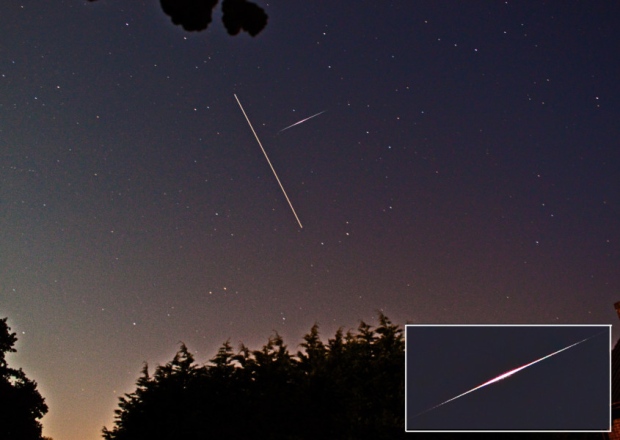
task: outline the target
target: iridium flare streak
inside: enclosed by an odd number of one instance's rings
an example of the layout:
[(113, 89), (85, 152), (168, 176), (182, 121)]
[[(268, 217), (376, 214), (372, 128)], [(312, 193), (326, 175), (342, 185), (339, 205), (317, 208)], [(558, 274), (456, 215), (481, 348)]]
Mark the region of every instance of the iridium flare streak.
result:
[(280, 130), (277, 134), (278, 134), (288, 129), (307, 121), (326, 112), (328, 110), (325, 110), (318, 113), (299, 121), (295, 123)]
[(594, 335), (570, 345), (566, 347), (515, 369), (511, 370), (476, 387), (443, 402), (419, 413), (413, 417), (416, 417), (442, 406), (448, 403), (480, 389), (487, 386), (507, 378), (533, 365), (582, 343), (598, 335)]
[(246, 119), (266, 159), (280, 187), (294, 215), (300, 227), (303, 228), (299, 218), (279, 178), (273, 166), (252, 125), (238, 98), (235, 93), (234, 96)]

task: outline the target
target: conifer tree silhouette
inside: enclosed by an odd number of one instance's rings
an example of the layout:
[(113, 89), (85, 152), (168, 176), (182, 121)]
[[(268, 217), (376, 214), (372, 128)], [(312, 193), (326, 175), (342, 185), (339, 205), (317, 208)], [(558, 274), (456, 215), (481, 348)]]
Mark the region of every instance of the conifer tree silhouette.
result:
[(38, 391), (36, 382), (30, 380), (22, 370), (9, 367), (6, 360), (6, 354), (16, 352), (14, 346), (17, 340), (16, 335), (7, 324), (7, 318), (0, 319), (0, 439), (23, 440), (42, 440), (41, 432), (43, 427), (39, 421), (47, 412), (48, 408), (43, 398)]

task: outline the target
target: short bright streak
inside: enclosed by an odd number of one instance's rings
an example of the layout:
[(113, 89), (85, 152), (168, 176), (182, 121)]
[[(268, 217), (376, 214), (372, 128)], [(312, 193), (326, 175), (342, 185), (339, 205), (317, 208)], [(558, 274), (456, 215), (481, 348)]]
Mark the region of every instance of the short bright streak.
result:
[(278, 134), (288, 129), (307, 121), (322, 114), (326, 112), (328, 110), (325, 110), (306, 118), (299, 121), (280, 130), (277, 134)]

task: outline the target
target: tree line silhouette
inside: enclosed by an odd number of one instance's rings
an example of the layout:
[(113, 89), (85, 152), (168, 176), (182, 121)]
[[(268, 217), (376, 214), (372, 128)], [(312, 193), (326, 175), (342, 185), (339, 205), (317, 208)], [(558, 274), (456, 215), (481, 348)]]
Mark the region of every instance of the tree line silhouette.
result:
[[(320, 338), (317, 323), (303, 338), (300, 350), (293, 355), (276, 332), (260, 350), (251, 350), (242, 344), (236, 355), (228, 340), (221, 346), (215, 356), (205, 365), (198, 365), (184, 343), (171, 362), (157, 367), (152, 375), (145, 363), (134, 392), (121, 397), (112, 430), (103, 427), (103, 437), (107, 440), (209, 439), (214, 438), (238, 439), (301, 440), (311, 439), (346, 440), (417, 438), (432, 436), (434, 440), (440, 440), (485, 435), (480, 433), (405, 433), (405, 345), (403, 329), (380, 312), (378, 318), (379, 325), (375, 328), (361, 321), (356, 331), (343, 332), (342, 327), (325, 344)], [(584, 439), (600, 438), (600, 433), (559, 433), (492, 433), (493, 438), (511, 439), (515, 438)]]
[(316, 323), (303, 339), (302, 349), (293, 355), (276, 332), (260, 350), (251, 350), (243, 345), (236, 355), (228, 341), (221, 346), (214, 358), (205, 365), (197, 365), (184, 343), (171, 362), (157, 367), (152, 376), (145, 363), (135, 391), (120, 398), (113, 429), (102, 429), (106, 440), (191, 438), (264, 439), (392, 439), (404, 436), (404, 338), (402, 329), (381, 313), (377, 329), (361, 321), (356, 332), (343, 333), (342, 328), (326, 343), (322, 343)]
[[(213, 438), (282, 440), (329, 439), (347, 440), (415, 438), (428, 437), (438, 440), (485, 435), (478, 433), (424, 433), (410, 434), (404, 432), (405, 394), (405, 347), (403, 329), (381, 313), (378, 317), (379, 325), (375, 328), (361, 321), (356, 331), (343, 332), (342, 327), (325, 344), (319, 336), (319, 327), (315, 324), (303, 338), (300, 349), (293, 355), (276, 332), (259, 351), (242, 345), (236, 354), (227, 340), (207, 364), (199, 365), (183, 343), (171, 362), (156, 368), (151, 376), (146, 362), (136, 384), (136, 390), (120, 398), (112, 429), (103, 428), (102, 435), (105, 440), (209, 439)], [(22, 370), (8, 367), (5, 354), (15, 352), (16, 334), (11, 332), (5, 318), (0, 320), (0, 440), (51, 440), (41, 436), (41, 419), (49, 410), (34, 381), (28, 379)], [(594, 439), (601, 437), (601, 433), (495, 433), (487, 435), (502, 438)]]

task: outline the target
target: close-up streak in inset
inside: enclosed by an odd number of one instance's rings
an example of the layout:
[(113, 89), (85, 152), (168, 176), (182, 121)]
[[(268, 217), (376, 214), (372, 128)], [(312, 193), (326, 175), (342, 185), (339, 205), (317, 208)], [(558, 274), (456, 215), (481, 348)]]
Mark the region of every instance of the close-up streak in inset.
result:
[(547, 359), (553, 356), (578, 345), (598, 335), (595, 335), (579, 341), (536, 360), (502, 374), (488, 381), (454, 397), (414, 415), (416, 417), (438, 408), (446, 404), (487, 386), (507, 378), (537, 363)]

